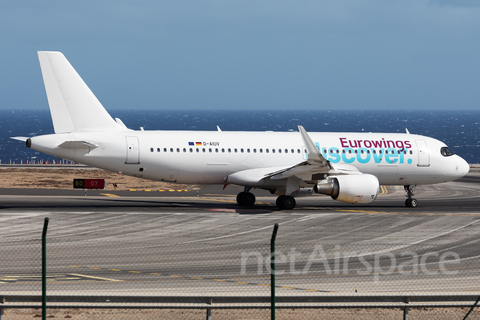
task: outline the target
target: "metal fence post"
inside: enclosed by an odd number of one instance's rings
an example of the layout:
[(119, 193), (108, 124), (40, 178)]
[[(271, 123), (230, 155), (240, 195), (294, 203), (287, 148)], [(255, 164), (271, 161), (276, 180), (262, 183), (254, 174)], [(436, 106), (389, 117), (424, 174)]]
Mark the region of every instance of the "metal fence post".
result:
[(44, 221), (44, 225), (42, 235), (42, 320), (46, 320), (46, 237), (49, 219), (47, 216)]
[[(404, 320), (408, 320), (408, 307), (407, 307), (405, 308), (404, 309), (404, 314), (403, 318)], [(405, 301), (406, 304), (410, 304), (409, 303), (410, 298), (408, 296)]]
[[(211, 320), (211, 308), (207, 308), (207, 314), (206, 318), (207, 320)], [(213, 299), (208, 299), (210, 300), (206, 303), (210, 305), (213, 303)]]
[(277, 222), (274, 226), (274, 229), (272, 234), (270, 246), (271, 248), (271, 301), (271, 320), (275, 320), (275, 240), (279, 225)]
[(4, 320), (4, 308), (3, 310), (2, 306), (5, 302), (5, 297), (0, 297), (0, 320)]
[(464, 320), (466, 320), (470, 314), (476, 306), (480, 300), (480, 296), (479, 296), (474, 304), (469, 311), (465, 316), (463, 319)]

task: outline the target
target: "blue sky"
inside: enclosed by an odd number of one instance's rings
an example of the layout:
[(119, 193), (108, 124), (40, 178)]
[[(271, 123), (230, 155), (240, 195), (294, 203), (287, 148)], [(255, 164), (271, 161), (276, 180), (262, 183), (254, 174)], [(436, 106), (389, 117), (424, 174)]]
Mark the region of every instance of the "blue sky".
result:
[(41, 50), (62, 51), (107, 109), (316, 109), (321, 110), (358, 109), (399, 110), (406, 109), (479, 110), (480, 103), (480, 1), (473, 0), (331, 1), (253, 1), (247, 0), (213, 1), (122, 1), (50, 1), (0, 0), (0, 109), (48, 109), (36, 51)]

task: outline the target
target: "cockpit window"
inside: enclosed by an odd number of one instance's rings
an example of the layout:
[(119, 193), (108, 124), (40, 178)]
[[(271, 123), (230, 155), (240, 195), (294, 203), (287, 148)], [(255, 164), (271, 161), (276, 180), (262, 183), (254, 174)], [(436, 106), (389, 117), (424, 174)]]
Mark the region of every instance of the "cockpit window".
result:
[(445, 156), (446, 157), (454, 155), (454, 153), (447, 147), (443, 147), (442, 146), (441, 151), (442, 156)]

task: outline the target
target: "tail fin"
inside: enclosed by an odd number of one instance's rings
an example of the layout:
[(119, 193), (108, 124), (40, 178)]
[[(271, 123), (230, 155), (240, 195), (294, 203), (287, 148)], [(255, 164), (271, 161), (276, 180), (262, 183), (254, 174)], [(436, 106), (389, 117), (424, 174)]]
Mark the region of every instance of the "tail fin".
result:
[(39, 51), (38, 54), (48, 100), (55, 133), (66, 133), (78, 130), (85, 131), (95, 130), (98, 131), (124, 131), (126, 129), (115, 122), (95, 96), (61, 52), (51, 52)]

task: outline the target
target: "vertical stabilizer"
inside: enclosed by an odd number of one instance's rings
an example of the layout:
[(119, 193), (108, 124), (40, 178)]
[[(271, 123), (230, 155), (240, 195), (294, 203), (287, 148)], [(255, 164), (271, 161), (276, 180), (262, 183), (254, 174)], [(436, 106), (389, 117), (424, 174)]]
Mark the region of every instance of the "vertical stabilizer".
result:
[(81, 131), (122, 131), (126, 129), (115, 122), (85, 83), (61, 52), (48, 52), (40, 51), (38, 54), (50, 109), (55, 133), (66, 133), (78, 130)]

